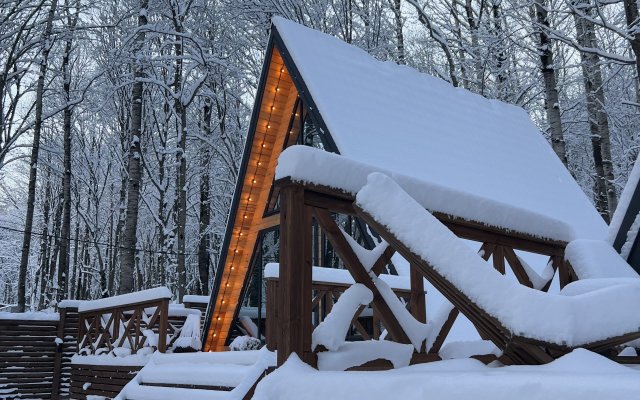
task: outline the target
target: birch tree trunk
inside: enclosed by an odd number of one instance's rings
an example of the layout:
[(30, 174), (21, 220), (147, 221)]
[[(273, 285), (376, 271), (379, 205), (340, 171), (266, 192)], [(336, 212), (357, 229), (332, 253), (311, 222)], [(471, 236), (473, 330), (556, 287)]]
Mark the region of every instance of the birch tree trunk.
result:
[(136, 267), (135, 259), (136, 255), (138, 214), (141, 179), (142, 174), (141, 167), (141, 147), (143, 96), (143, 84), (142, 79), (145, 75), (142, 58), (142, 49), (145, 38), (145, 32), (143, 27), (147, 24), (147, 18), (148, 0), (140, 0), (140, 7), (138, 19), (138, 31), (136, 37), (136, 44), (135, 55), (136, 55), (134, 76), (135, 80), (132, 90), (131, 123), (131, 142), (129, 146), (128, 163), (127, 199), (125, 226), (121, 242), (120, 263), (119, 288), (118, 293), (122, 294), (132, 292), (134, 288), (134, 271)]
[(397, 62), (400, 64), (406, 64), (405, 55), (404, 39), (403, 30), (403, 26), (401, 10), (401, 0), (392, 0), (392, 10), (394, 14), (394, 26), (396, 38), (397, 54)]
[(174, 80), (174, 89), (176, 98), (175, 105), (176, 116), (180, 119), (176, 122), (177, 128), (177, 143), (178, 147), (176, 157), (178, 168), (176, 180), (176, 207), (175, 211), (177, 239), (177, 255), (178, 301), (181, 302), (185, 293), (186, 285), (186, 240), (185, 236), (186, 220), (186, 210), (187, 206), (186, 195), (186, 127), (187, 117), (182, 90), (183, 58), (183, 38), (181, 34), (183, 31), (182, 20), (184, 11), (172, 8), (175, 31), (178, 33), (175, 38), (175, 47), (176, 66)]
[(29, 182), (24, 232), (20, 264), (18, 278), (18, 303), (17, 312), (24, 312), (26, 300), (26, 278), (29, 258), (35, 201), (37, 176), (37, 168), (43, 115), (43, 99), (45, 79), (48, 67), (48, 59), (52, 44), (51, 31), (52, 33), (53, 22), (56, 11), (58, 0), (52, 0), (50, 5), (44, 30), (42, 37), (42, 48), (36, 92), (32, 151), (30, 161)]
[[(200, 284), (199, 295), (208, 295), (209, 275), (209, 257), (210, 239), (209, 228), (211, 215), (210, 208), (210, 179), (208, 174), (210, 153), (208, 148), (209, 144), (205, 142), (202, 143), (201, 158), (201, 162), (202, 174), (200, 180), (200, 198), (198, 260), (198, 268)], [(203, 109), (203, 123), (202, 132), (204, 137), (209, 139), (211, 136), (211, 100), (206, 97)]]
[(65, 0), (65, 7), (67, 14), (68, 35), (65, 44), (62, 64), (63, 80), (63, 89), (64, 99), (66, 103), (63, 114), (63, 143), (64, 148), (63, 167), (63, 207), (62, 224), (58, 247), (59, 251), (58, 270), (58, 291), (57, 300), (60, 301), (68, 292), (69, 262), (69, 256), (71, 220), (71, 120), (72, 114), (70, 89), (71, 91), (71, 76), (69, 59), (71, 55), (73, 34), (77, 21), (77, 13), (79, 10), (76, 4), (76, 13), (73, 17), (70, 13), (68, 0)]
[(539, 26), (537, 30), (539, 38), (539, 48), (541, 72), (543, 77), (545, 94), (544, 101), (544, 106), (546, 113), (547, 120), (549, 124), (552, 148), (564, 165), (568, 167), (567, 157), (560, 110), (555, 69), (552, 48), (552, 44), (547, 33), (550, 29), (550, 24), (548, 18), (547, 5), (546, 0), (536, 0), (534, 5), (535, 9), (536, 21)]
[[(592, 52), (580, 51), (581, 60), (590, 130), (596, 174), (596, 206), (605, 220), (609, 222), (617, 205), (617, 196), (614, 185), (614, 176), (610, 145), (610, 136), (608, 120), (605, 108), (604, 84), (598, 56)], [(588, 19), (574, 14), (576, 29), (577, 40), (580, 46), (589, 49), (597, 48), (594, 23)], [(589, 4), (581, 2), (575, 5), (589, 15)]]

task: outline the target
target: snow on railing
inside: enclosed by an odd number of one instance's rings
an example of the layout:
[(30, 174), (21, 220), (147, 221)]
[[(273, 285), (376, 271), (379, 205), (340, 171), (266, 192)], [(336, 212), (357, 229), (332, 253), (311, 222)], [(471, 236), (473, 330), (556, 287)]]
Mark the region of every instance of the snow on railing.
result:
[(135, 354), (148, 347), (150, 352), (156, 349), (161, 352), (165, 352), (168, 345), (177, 339), (179, 331), (174, 325), (169, 323), (169, 301), (172, 293), (166, 287), (161, 287), (104, 299), (83, 302), (79, 306), (78, 353), (84, 355), (97, 355), (106, 353), (121, 354)]

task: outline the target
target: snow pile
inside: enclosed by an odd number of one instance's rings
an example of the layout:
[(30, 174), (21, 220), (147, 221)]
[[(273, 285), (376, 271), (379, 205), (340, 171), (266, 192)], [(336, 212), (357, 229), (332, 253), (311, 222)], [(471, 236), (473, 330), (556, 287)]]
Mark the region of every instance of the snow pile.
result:
[(151, 289), (100, 299), (82, 302), (78, 307), (78, 312), (84, 312), (107, 308), (117, 307), (130, 304), (147, 302), (160, 299), (170, 299), (172, 295), (171, 291), (165, 287), (157, 287)]
[(321, 345), (330, 351), (337, 351), (340, 346), (343, 345), (352, 321), (358, 309), (362, 306), (367, 306), (373, 299), (373, 294), (370, 289), (361, 284), (357, 283), (349, 287), (340, 297), (324, 320), (315, 328), (312, 334), (312, 350), (315, 350), (317, 346)]
[[(312, 281), (318, 283), (329, 283), (345, 285), (351, 285), (356, 283), (348, 270), (332, 268), (320, 267), (314, 266), (312, 269)], [(401, 276), (385, 274), (380, 274), (378, 277), (393, 289), (396, 290), (410, 290), (410, 281), (408, 276)], [(265, 279), (272, 278), (279, 278), (279, 263), (269, 263), (265, 265), (264, 276)]]
[(19, 320), (42, 321), (59, 321), (59, 314), (55, 312), (50, 312), (40, 311), (38, 312), (28, 312), (18, 313), (4, 312), (0, 312), (0, 320)]
[(576, 281), (570, 283), (560, 290), (560, 295), (570, 296), (574, 296), (596, 291), (607, 288), (613, 288), (621, 286), (631, 286), (640, 287), (640, 279), (634, 278), (599, 278), (594, 279), (583, 279)]
[(208, 304), (210, 298), (209, 296), (193, 295), (184, 295), (183, 298), (183, 303), (191, 303)]
[(381, 359), (390, 361), (395, 369), (408, 366), (414, 351), (413, 346), (408, 344), (403, 344), (387, 341), (368, 340), (359, 342), (345, 342), (335, 351), (322, 352), (318, 353), (318, 369), (321, 370), (343, 371), (349, 368), (360, 366), (370, 361)]
[(84, 302), (83, 300), (73, 300), (65, 299), (67, 300), (63, 300), (58, 303), (58, 308), (78, 308), (80, 304)]
[(429, 325), (421, 323), (414, 318), (387, 284), (377, 277), (372, 279), (376, 287), (393, 314), (417, 351), (421, 351), (422, 345), (429, 333)]
[(387, 243), (383, 241), (377, 245), (374, 249), (370, 250), (366, 249), (362, 246), (351, 236), (347, 233), (339, 226), (340, 231), (353, 250), (360, 263), (364, 266), (365, 270), (369, 272), (380, 257), (388, 247)]
[(198, 351), (201, 349), (202, 345), (200, 337), (200, 311), (196, 314), (192, 314), (188, 315), (180, 332), (179, 338), (174, 342), (173, 347), (175, 352), (186, 351)]
[(368, 184), (357, 193), (357, 204), (386, 228), (413, 252), (434, 268), (437, 273), (457, 288), (472, 302), (495, 318), (508, 330), (516, 335), (564, 346), (575, 347), (589, 343), (638, 331), (640, 324), (640, 314), (623, 305), (640, 304), (640, 285), (622, 285), (601, 289), (575, 296), (564, 296), (545, 293), (518, 284), (495, 270), (405, 192), (391, 178), (375, 172), (369, 176)]
[(459, 341), (447, 343), (441, 350), (439, 353), (440, 357), (444, 360), (451, 359), (456, 359), (467, 358), (478, 355), (484, 355), (491, 354), (499, 356), (503, 353), (490, 340), (480, 340), (478, 341)]
[[(182, 304), (169, 304), (168, 313), (168, 317), (187, 317), (190, 315), (196, 315), (199, 319), (201, 316), (201, 312), (197, 309), (187, 308)], [(148, 312), (152, 312), (154, 311), (151, 307)]]
[[(71, 361), (72, 364), (94, 365), (117, 366), (144, 366), (151, 358), (153, 351), (148, 352), (139, 350), (137, 354), (130, 354), (130, 352), (122, 351), (107, 354), (95, 355), (82, 355), (76, 354), (72, 356)], [(127, 350), (129, 349), (119, 348), (121, 350)]]
[(569, 262), (576, 273), (579, 279), (608, 278), (640, 278), (640, 276), (633, 269), (614, 249), (610, 244), (604, 241), (586, 240), (574, 240), (567, 245), (565, 251), (565, 259)]
[(257, 338), (246, 335), (244, 336), (238, 336), (231, 342), (229, 346), (232, 351), (241, 351), (258, 350), (262, 345), (261, 341)]
[(575, 400), (624, 400), (636, 398), (640, 390), (640, 372), (618, 364), (594, 353), (579, 349), (551, 363), (540, 366), (523, 366), (489, 367), (478, 361), (471, 359), (449, 360), (416, 365), (387, 371), (371, 372), (352, 372), (318, 371), (300, 361), (295, 354), (281, 367), (269, 375), (258, 384), (253, 400), (272, 400), (358, 399), (381, 400), (396, 399), (411, 400), (436, 399), (440, 400), (479, 399), (510, 400), (543, 400), (552, 399)]

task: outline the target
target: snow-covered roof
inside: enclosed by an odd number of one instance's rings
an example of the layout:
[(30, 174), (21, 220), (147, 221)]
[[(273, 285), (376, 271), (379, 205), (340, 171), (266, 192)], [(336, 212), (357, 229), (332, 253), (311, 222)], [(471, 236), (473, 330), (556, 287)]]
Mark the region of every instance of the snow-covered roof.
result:
[(523, 109), (494, 100), (490, 100), (408, 67), (375, 60), (364, 51), (330, 36), (276, 16), (272, 22), (286, 49), (281, 49), (293, 62), (340, 154), (351, 159), (457, 191), (501, 202), (564, 222), (572, 228), (572, 238), (605, 239), (608, 227)]

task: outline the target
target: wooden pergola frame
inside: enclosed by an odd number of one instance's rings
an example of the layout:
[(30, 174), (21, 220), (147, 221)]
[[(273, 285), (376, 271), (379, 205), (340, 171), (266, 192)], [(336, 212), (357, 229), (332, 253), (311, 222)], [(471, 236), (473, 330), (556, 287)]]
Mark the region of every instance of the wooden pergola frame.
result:
[[(374, 293), (373, 307), (378, 311), (392, 339), (407, 344), (408, 339), (397, 320), (381, 297), (379, 292), (331, 217), (331, 213), (354, 215), (362, 219), (375, 231), (381, 233), (385, 230), (354, 205), (354, 195), (328, 187), (294, 182), (287, 178), (275, 182), (280, 195), (280, 275), (281, 285), (276, 306), (269, 303), (268, 307), (278, 307), (278, 321), (266, 321), (275, 326), (271, 331), (277, 332), (278, 363), (281, 364), (294, 352), (305, 362), (315, 366), (316, 356), (311, 350), (311, 228), (313, 218), (321, 226), (356, 282), (364, 284)], [(420, 322), (425, 320), (423, 277), (429, 280), (455, 307), (442, 327), (432, 348), (417, 353), (414, 360), (431, 361), (433, 357), (420, 358), (420, 354), (436, 355), (460, 311), (472, 321), (482, 338), (490, 340), (505, 352), (501, 360), (508, 363), (535, 364), (548, 362), (571, 349), (514, 336), (500, 325), (497, 321), (467, 299), (458, 290), (436, 274), (401, 243), (388, 235), (382, 235), (390, 245), (373, 268), (377, 274), (396, 250), (411, 263), (411, 312)], [(520, 283), (530, 287), (534, 286), (514, 250), (521, 250), (548, 256), (551, 264), (558, 273), (561, 287), (575, 279), (575, 275), (563, 256), (566, 243), (532, 236), (525, 233), (510, 231), (435, 212), (436, 217), (459, 237), (482, 243), (481, 251), (485, 261), (492, 257), (493, 267), (504, 274), (508, 264)], [(593, 344), (590, 348), (596, 351), (603, 351), (632, 338), (625, 337)], [(551, 280), (541, 289), (547, 291)]]

